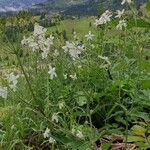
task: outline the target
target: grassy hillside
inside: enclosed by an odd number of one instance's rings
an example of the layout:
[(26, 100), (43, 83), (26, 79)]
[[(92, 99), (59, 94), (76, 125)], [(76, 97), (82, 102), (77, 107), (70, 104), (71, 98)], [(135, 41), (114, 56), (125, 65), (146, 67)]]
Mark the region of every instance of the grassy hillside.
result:
[[(95, 20), (95, 17), (82, 17), (79, 19), (68, 19), (60, 22), (60, 24), (52, 27), (48, 28), (48, 31), (53, 32), (55, 32), (57, 30), (60, 32), (64, 31), (65, 30), (66, 30), (68, 37), (71, 38), (73, 31), (73, 30), (80, 36), (82, 36), (88, 33), (89, 30), (93, 30), (92, 31), (94, 30), (93, 26), (94, 27), (93, 21)], [(90, 25), (91, 22), (91, 27)]]

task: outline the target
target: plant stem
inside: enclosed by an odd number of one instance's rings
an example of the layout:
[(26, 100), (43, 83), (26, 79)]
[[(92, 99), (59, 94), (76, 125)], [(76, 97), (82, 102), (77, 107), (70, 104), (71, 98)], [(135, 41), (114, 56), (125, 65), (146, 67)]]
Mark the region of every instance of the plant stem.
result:
[(126, 124), (125, 137), (125, 150), (127, 150), (127, 146), (128, 136), (128, 121), (127, 112), (125, 112), (126, 118)]
[(35, 96), (32, 88), (30, 82), (26, 73), (20, 59), (18, 55), (16, 54), (18, 62), (23, 73), (27, 83), (32, 96), (35, 101), (36, 101), (36, 97)]

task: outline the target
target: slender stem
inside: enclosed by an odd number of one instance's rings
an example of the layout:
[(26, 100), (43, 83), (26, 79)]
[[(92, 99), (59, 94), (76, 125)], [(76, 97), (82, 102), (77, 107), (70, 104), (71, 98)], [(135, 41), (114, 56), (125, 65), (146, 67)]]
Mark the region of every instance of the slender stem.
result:
[(55, 150), (55, 147), (53, 143), (52, 146), (52, 150)]
[(126, 124), (125, 137), (125, 150), (127, 150), (127, 146), (128, 136), (128, 121), (127, 112), (125, 112), (126, 118)]
[(30, 91), (34, 100), (36, 101), (36, 97), (35, 96), (32, 88), (30, 82), (26, 73), (20, 59), (18, 55), (16, 54), (18, 62), (23, 73), (27, 83)]

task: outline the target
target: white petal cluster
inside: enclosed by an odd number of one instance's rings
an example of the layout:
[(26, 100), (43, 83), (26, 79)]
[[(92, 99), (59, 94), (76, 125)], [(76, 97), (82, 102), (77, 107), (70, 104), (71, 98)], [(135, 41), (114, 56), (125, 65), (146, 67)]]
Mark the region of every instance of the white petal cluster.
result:
[(65, 102), (63, 101), (61, 101), (58, 103), (59, 109), (63, 109), (65, 106)]
[(24, 36), (22, 41), (21, 42), (22, 45), (25, 45), (31, 48), (34, 53), (37, 50), (41, 50), (42, 52), (42, 59), (43, 59), (47, 58), (51, 45), (53, 45), (54, 36), (53, 38), (52, 34), (50, 37), (46, 38), (45, 39), (45, 34), (47, 30), (48, 29), (46, 29), (43, 27), (37, 24), (36, 23), (34, 27), (34, 31), (33, 35), (27, 38)]
[(80, 45), (77, 43), (66, 41), (66, 45), (61, 48), (65, 50), (64, 51), (65, 53), (69, 53), (69, 54), (73, 60), (74, 60), (78, 59), (80, 54), (81, 54), (84, 49), (84, 45)]
[(67, 78), (67, 74), (63, 74), (64, 79), (66, 80)]
[(18, 81), (19, 75), (14, 75), (14, 73), (10, 73), (12, 74), (8, 75), (7, 80), (8, 78), (9, 86), (15, 93), (16, 90)]
[(68, 76), (73, 80), (77, 80), (77, 76), (76, 73), (75, 74)]
[(73, 35), (73, 37), (76, 41), (77, 37), (77, 34), (74, 30)]
[(45, 139), (48, 138), (50, 139), (48, 140), (50, 144), (52, 144), (56, 143), (56, 140), (50, 136), (50, 129), (48, 128), (47, 127), (43, 134), (43, 136)]
[(101, 16), (99, 19), (96, 19), (95, 24), (97, 26), (105, 24), (110, 21), (111, 21), (112, 14), (113, 13), (108, 10), (106, 10)]
[(131, 4), (132, 2), (132, 0), (122, 0), (121, 5), (124, 5), (126, 3)]
[(56, 114), (55, 112), (52, 116), (51, 120), (54, 122), (58, 123), (59, 121), (57, 112)]
[(86, 35), (85, 36), (88, 41), (90, 40), (94, 40), (93, 39), (95, 35), (91, 33), (93, 32), (89, 31), (90, 32)]
[(44, 139), (45, 138), (48, 138), (50, 134), (50, 129), (48, 128), (47, 127), (43, 134)]
[(122, 10), (117, 10), (117, 16), (116, 14), (115, 18), (121, 18), (125, 11), (124, 9)]
[(35, 24), (34, 29), (34, 36), (44, 36), (47, 30), (48, 29), (46, 29), (43, 27), (37, 24)]
[(52, 144), (56, 143), (56, 140), (54, 138), (50, 137), (49, 139), (49, 143)]
[(7, 92), (7, 87), (1, 87), (0, 85), (0, 97), (5, 98), (3, 99), (7, 99), (8, 91)]
[(126, 20), (120, 20), (118, 26), (117, 24), (116, 29), (122, 30), (122, 29), (127, 27), (127, 25)]
[(49, 69), (48, 73), (50, 76), (51, 81), (52, 80), (56, 77), (57, 77), (56, 70), (56, 68), (51, 66), (52, 65), (49, 65)]
[(59, 52), (56, 48), (53, 55), (56, 57), (60, 56), (59, 55)]
[(84, 139), (84, 137), (83, 133), (79, 130), (73, 128), (71, 132), (73, 133), (71, 134), (73, 134), (79, 138), (82, 139)]
[(77, 131), (76, 136), (81, 139), (84, 139), (84, 136), (82, 132), (78, 130)]

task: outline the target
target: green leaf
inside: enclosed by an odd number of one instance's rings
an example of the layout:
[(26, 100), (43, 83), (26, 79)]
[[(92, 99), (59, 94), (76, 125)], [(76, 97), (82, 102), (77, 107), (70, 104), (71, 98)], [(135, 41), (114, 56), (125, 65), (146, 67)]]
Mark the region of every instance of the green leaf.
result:
[(138, 125), (134, 125), (131, 129), (132, 134), (135, 135), (145, 137), (146, 130), (147, 129), (143, 127)]
[(86, 148), (87, 146), (85, 143), (85, 141), (77, 139), (77, 138), (71, 135), (58, 134), (56, 135), (55, 133), (55, 137), (56, 141), (58, 141), (64, 144), (66, 147), (71, 148), (74, 150), (78, 149), (78, 147), (82, 147), (84, 144)]
[(112, 143), (112, 141), (108, 142), (102, 142), (102, 144), (101, 149), (104, 150), (109, 150)]
[(104, 131), (101, 132), (97, 134), (99, 135), (95, 135), (95, 137), (93, 137), (90, 141), (82, 140), (76, 137), (69, 133), (67, 134), (59, 133), (55, 133), (54, 139), (59, 142), (63, 143), (67, 148), (71, 148), (73, 150), (88, 150), (88, 149), (90, 150), (93, 143), (94, 143), (99, 139), (105, 134), (107, 133)]
[(150, 147), (149, 143), (148, 143), (141, 142), (137, 143), (137, 145), (140, 149), (141, 150), (148, 150)]
[(145, 89), (147, 90), (142, 90), (143, 93), (146, 99), (150, 102), (150, 89)]
[(128, 141), (126, 142), (145, 142), (145, 138), (138, 136), (128, 136)]
[(146, 122), (150, 122), (150, 119), (148, 114), (144, 112), (134, 112), (136, 113), (131, 113), (130, 116), (142, 119)]
[(149, 72), (150, 68), (150, 62), (146, 61), (142, 61), (140, 65), (141, 68), (144, 69), (148, 70)]
[(143, 88), (150, 88), (150, 80), (142, 80), (142, 84)]

